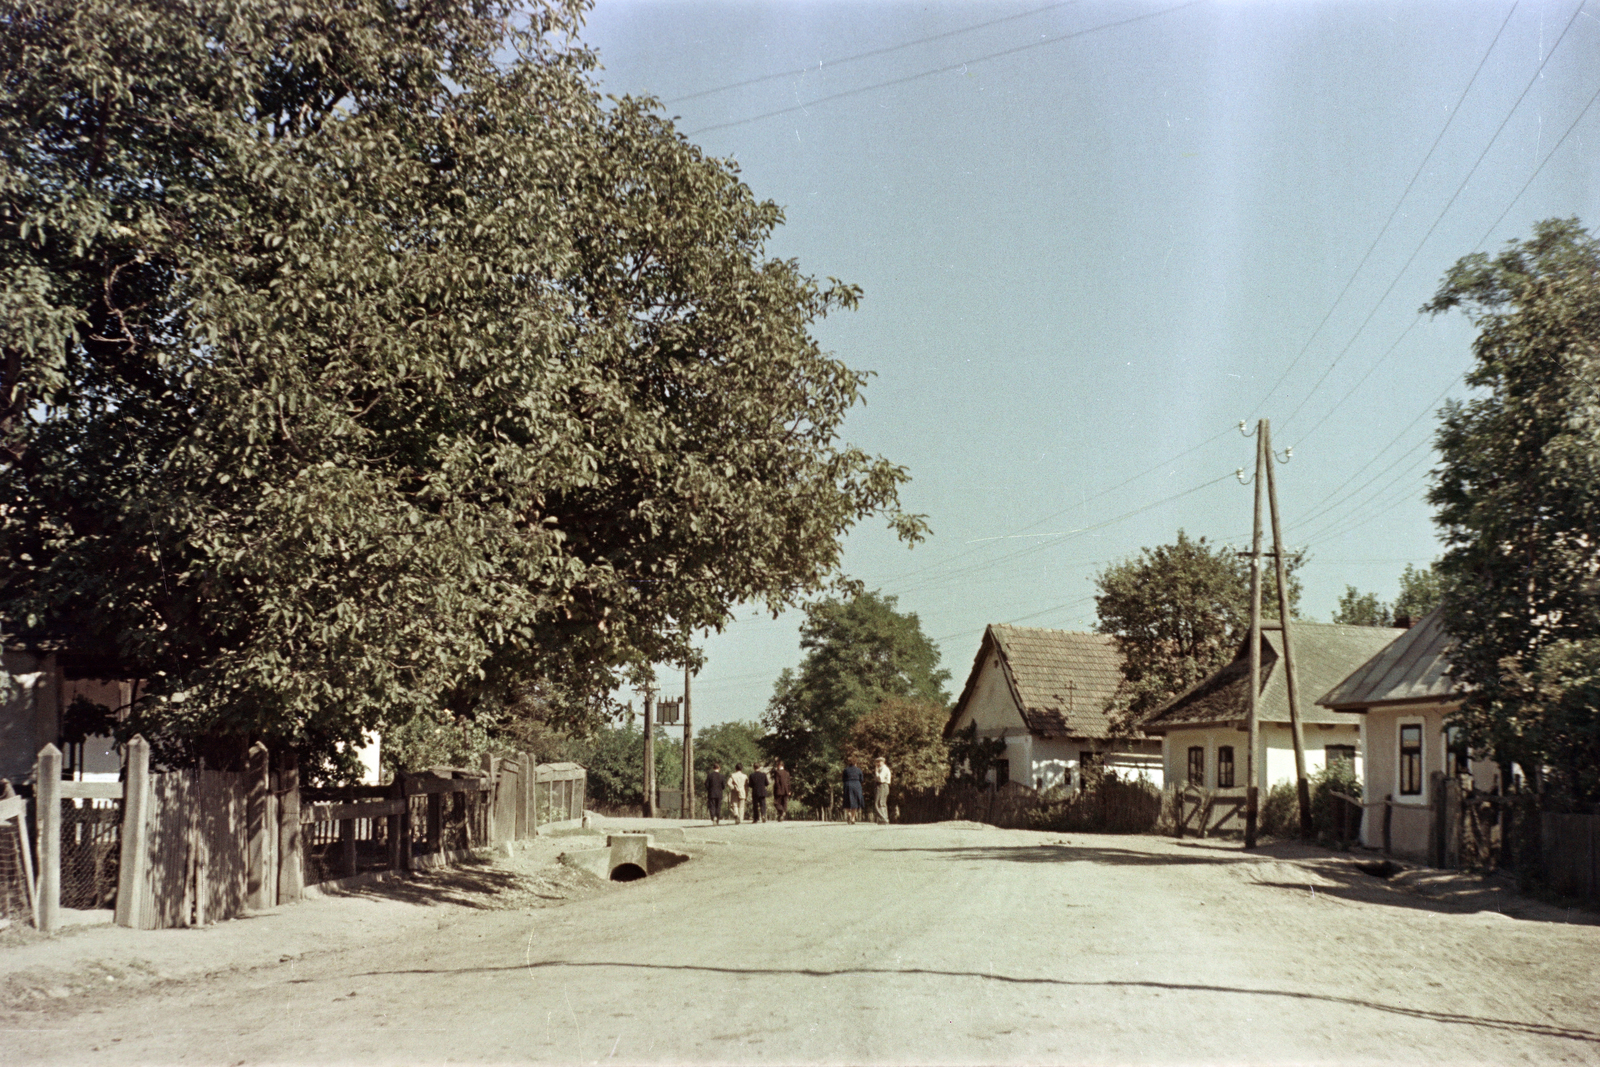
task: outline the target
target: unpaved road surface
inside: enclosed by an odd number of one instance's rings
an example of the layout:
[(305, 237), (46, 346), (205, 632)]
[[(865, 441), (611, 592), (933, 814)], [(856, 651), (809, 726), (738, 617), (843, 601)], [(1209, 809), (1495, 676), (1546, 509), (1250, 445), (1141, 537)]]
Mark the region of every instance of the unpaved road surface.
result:
[(686, 848), (697, 858), (665, 873), (546, 909), (462, 910), (396, 938), (192, 980), (14, 1009), (5, 1016), (4, 1063), (686, 1062), (927, 1063), (1600, 1063), (1600, 927), (1589, 917), (1472, 889), (1473, 881), (1380, 880), (1354, 869), (1350, 857), (1281, 845), (1247, 857), (1234, 844), (1005, 831), (962, 824), (878, 827), (789, 823), (690, 830)]

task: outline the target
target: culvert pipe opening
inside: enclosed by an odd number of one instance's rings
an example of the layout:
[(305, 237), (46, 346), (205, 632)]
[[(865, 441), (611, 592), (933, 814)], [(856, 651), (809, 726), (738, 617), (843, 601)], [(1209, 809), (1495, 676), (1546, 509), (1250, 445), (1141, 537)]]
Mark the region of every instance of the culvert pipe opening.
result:
[(629, 882), (647, 877), (647, 873), (641, 866), (631, 863), (623, 863), (616, 866), (610, 873), (610, 880), (620, 882)]

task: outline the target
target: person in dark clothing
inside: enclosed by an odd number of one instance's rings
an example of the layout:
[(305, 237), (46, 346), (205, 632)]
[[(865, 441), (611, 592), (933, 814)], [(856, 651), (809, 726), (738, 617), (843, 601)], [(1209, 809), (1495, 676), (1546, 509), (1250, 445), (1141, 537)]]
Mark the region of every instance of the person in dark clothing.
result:
[(705, 788), (709, 813), (714, 825), (720, 825), (722, 799), (727, 778), (723, 775), (719, 762), (714, 762), (706, 777)]
[(749, 777), (750, 794), (753, 802), (751, 819), (752, 823), (764, 821), (767, 799), (770, 794), (770, 785), (768, 776), (759, 764), (753, 770)]
[(847, 824), (855, 824), (863, 807), (863, 777), (861, 769), (857, 765), (853, 757), (848, 763), (843, 773), (844, 805)]
[(776, 760), (773, 776), (773, 787), (774, 809), (775, 818), (779, 821), (785, 821), (791, 790), (791, 777), (782, 760)]

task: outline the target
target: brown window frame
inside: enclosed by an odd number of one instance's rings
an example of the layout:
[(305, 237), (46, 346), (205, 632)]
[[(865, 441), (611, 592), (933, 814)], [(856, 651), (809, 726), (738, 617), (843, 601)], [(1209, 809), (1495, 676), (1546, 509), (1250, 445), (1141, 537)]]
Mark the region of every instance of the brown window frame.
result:
[[(1423, 791), (1423, 725), (1419, 723), (1401, 723), (1399, 729), (1399, 742), (1397, 772), (1400, 796), (1421, 796)], [(1415, 735), (1408, 739), (1408, 734)]]
[(1217, 769), (1217, 789), (1235, 788), (1235, 758), (1234, 747), (1230, 745), (1218, 746), (1216, 763)]

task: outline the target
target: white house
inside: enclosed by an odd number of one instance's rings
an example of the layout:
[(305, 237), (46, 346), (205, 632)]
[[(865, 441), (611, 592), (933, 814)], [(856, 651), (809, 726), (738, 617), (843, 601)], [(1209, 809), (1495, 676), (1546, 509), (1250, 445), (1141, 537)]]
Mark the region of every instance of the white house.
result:
[[(1145, 733), (1161, 737), (1166, 781), (1176, 786), (1189, 785), (1212, 793), (1217, 801), (1212, 829), (1242, 830), (1247, 779), (1247, 718), (1249, 699), (1249, 642), (1246, 638), (1232, 662), (1157, 709), (1140, 724)], [(1360, 776), (1366, 751), (1361, 739), (1361, 715), (1319, 706), (1312, 698), (1345, 677), (1393, 640), (1402, 631), (1386, 628), (1295, 622), (1291, 623), (1308, 776), (1337, 759), (1349, 759)], [(1273, 783), (1295, 780), (1294, 746), (1281, 632), (1266, 630), (1261, 641), (1260, 690), (1257, 703), (1259, 745), (1254, 762), (1262, 800)]]
[(1112, 738), (1106, 707), (1122, 680), (1120, 653), (1112, 636), (1061, 630), (994, 624), (987, 627), (971, 671), (944, 731), (948, 737), (976, 723), (978, 737), (1005, 740), (1005, 757), (995, 770), (1002, 785), (1007, 779), (1040, 790), (1059, 786), (1078, 787), (1084, 766), (1099, 765), (1131, 777), (1146, 776), (1159, 788), (1162, 782), (1158, 741)]
[[(1367, 759), (1362, 789), (1367, 803), (1391, 799), (1390, 831), (1392, 851), (1407, 858), (1426, 858), (1431, 824), (1430, 807), (1434, 802), (1432, 774), (1470, 775), (1478, 789), (1489, 790), (1495, 787), (1498, 768), (1490, 761), (1472, 762), (1464, 742), (1444, 722), (1459, 707), (1465, 690), (1448, 675), (1450, 641), (1435, 610), (1398, 637), (1323, 695), (1317, 703), (1331, 709), (1359, 716)], [(1382, 845), (1382, 808), (1369, 807), (1362, 831), (1362, 842), (1372, 848)]]

